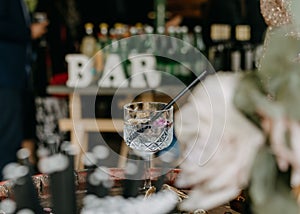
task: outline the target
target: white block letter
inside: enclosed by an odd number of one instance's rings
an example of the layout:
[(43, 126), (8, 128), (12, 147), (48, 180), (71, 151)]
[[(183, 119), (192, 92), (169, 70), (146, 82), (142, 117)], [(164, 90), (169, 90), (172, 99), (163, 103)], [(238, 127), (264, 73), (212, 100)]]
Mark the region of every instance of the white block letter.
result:
[(92, 81), (93, 80), (92, 67), (92, 63), (88, 61), (91, 61), (88, 57), (82, 54), (69, 54), (67, 55), (66, 56), (66, 60), (68, 64), (68, 77), (67, 86), (72, 87), (85, 87), (89, 85)]
[(98, 86), (101, 87), (116, 87), (114, 88), (123, 87), (128, 87), (128, 81), (126, 78), (120, 57), (118, 54), (109, 54), (106, 61), (102, 77), (98, 82)]
[(139, 54), (137, 55), (131, 55), (130, 54), (129, 59), (131, 63), (131, 85), (129, 86), (136, 88), (143, 88), (147, 87), (154, 88), (160, 85), (161, 79), (161, 74), (160, 72), (155, 70), (156, 66), (156, 61), (155, 57), (151, 55)]

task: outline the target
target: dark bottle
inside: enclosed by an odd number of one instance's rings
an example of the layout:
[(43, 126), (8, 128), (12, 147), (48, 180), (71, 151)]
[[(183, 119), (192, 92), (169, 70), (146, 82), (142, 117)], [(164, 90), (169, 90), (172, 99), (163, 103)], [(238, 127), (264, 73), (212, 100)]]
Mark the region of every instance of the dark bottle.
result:
[(203, 40), (202, 31), (202, 27), (200, 25), (196, 25), (193, 30), (194, 46), (205, 55), (206, 55), (206, 48)]
[(232, 50), (231, 67), (233, 71), (248, 70), (253, 70), (254, 65), (253, 48), (252, 44), (250, 42), (250, 33), (251, 29), (249, 25), (237, 25), (235, 28), (235, 41), (234, 46)]
[(178, 56), (179, 48), (177, 40), (175, 36), (175, 27), (173, 26), (171, 26), (167, 28), (167, 34), (169, 37), (169, 39), (167, 39), (167, 56), (168, 60), (166, 60), (166, 63), (165, 70), (168, 74), (173, 75), (177, 77), (179, 77), (180, 73), (179, 65), (177, 61), (176, 60), (176, 56)]
[(231, 27), (230, 25), (222, 24), (213, 24), (211, 27), (211, 34), (210, 36), (212, 41), (212, 45), (209, 47), (208, 52), (208, 58), (212, 65), (215, 69), (216, 71), (220, 71), (221, 70), (226, 71), (230, 70), (230, 51), (232, 43), (231, 40)]
[(99, 24), (98, 41), (98, 49), (102, 49), (106, 47), (108, 44), (109, 46), (109, 30), (108, 26), (109, 27), (107, 23), (101, 23)]
[(178, 56), (180, 63), (180, 71), (179, 75), (181, 80), (186, 84), (189, 84), (192, 78), (192, 66), (194, 62), (193, 61), (193, 52), (192, 43), (189, 30), (187, 26), (181, 26), (182, 44), (182, 46), (180, 50), (179, 57)]
[(34, 183), (30, 174), (29, 168), (26, 166), (15, 163), (11, 163), (7, 164), (3, 170), (3, 174), (5, 178), (13, 181), (13, 193), (12, 197), (16, 203), (16, 210), (19, 211), (26, 208), (34, 212), (35, 213), (42, 213), (43, 211), (42, 207), (40, 203), (38, 195), (38, 191)]
[(155, 37), (153, 36), (154, 30), (154, 28), (152, 26), (148, 25), (147, 24), (144, 28), (144, 30), (146, 34), (146, 36), (144, 41), (144, 45), (143, 45), (145, 50), (145, 54), (146, 53), (154, 54), (156, 50)]
[[(69, 157), (62, 153), (58, 153), (44, 158), (39, 162), (39, 167), (41, 172), (49, 175), (51, 198), (51, 208), (53, 208), (54, 213), (72, 214), (77, 212), (76, 199), (75, 188), (76, 190), (75, 184), (73, 166), (74, 163), (71, 163)], [(72, 154), (67, 151), (65, 152), (72, 156)]]
[(154, 54), (155, 54), (157, 62), (157, 70), (167, 73), (166, 70), (168, 69), (167, 66), (168, 59), (166, 57), (168, 54), (168, 38), (164, 36), (166, 30), (164, 26), (161, 26), (156, 29), (158, 34), (157, 38), (156, 36), (155, 47), (156, 47), (155, 50)]
[(145, 172), (143, 161), (140, 157), (136, 155), (131, 153), (128, 158), (128, 161), (124, 170), (125, 178), (122, 182), (122, 187), (123, 191), (122, 194), (124, 198), (128, 198), (137, 197), (140, 193), (143, 182), (143, 176)]
[[(208, 54), (207, 51), (204, 41), (203, 42), (202, 28), (200, 25), (196, 25), (193, 30), (193, 44), (196, 49), (190, 57), (193, 62), (192, 65), (193, 72), (197, 77), (200, 73), (204, 72), (203, 71), (206, 67), (207, 62), (206, 58)], [(196, 77), (192, 77), (193, 80)]]

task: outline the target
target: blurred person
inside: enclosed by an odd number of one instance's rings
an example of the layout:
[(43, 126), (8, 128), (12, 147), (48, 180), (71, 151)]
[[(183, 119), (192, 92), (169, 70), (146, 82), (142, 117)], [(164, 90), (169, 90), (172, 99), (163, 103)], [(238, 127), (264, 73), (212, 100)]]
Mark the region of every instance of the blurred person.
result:
[[(27, 90), (26, 96), (24, 97), (26, 117), (23, 124), (25, 133), (22, 147), (29, 149), (31, 154), (30, 159), (33, 164), (37, 163), (37, 158), (35, 154), (37, 147), (46, 140), (41, 137), (41, 124), (38, 118), (36, 118), (36, 108), (35, 103), (37, 98), (44, 100), (48, 99), (48, 95), (46, 89), (49, 84), (56, 84), (57, 80), (63, 76), (67, 77), (67, 64), (65, 60), (65, 54), (76, 52), (76, 39), (78, 30), (76, 27), (81, 19), (77, 11), (76, 0), (45, 0), (41, 1), (35, 0), (29, 2), (25, 0), (29, 9), (32, 22), (39, 22), (45, 19), (50, 21), (47, 27), (47, 34), (37, 39), (32, 40), (32, 55), (31, 59), (32, 79), (32, 90)], [(60, 82), (58, 83), (62, 84), (65, 82)]]
[(31, 23), (29, 11), (23, 0), (0, 0), (0, 76), (0, 107), (1, 111), (0, 122), (0, 180), (3, 180), (2, 171), (3, 167), (8, 163), (16, 161), (16, 153), (21, 147), (22, 141), (24, 138), (23, 124), (24, 120), (24, 93), (31, 88), (30, 74), (31, 70), (30, 62), (31, 58), (31, 41), (39, 38), (46, 33), (48, 22), (36, 23)]
[[(47, 50), (44, 51), (44, 56), (40, 53), (40, 58), (45, 57), (46, 60), (40, 59), (41, 62), (39, 66), (45, 70), (47, 68), (49, 81), (42, 86), (35, 85), (44, 93), (39, 95), (47, 95), (45, 89), (48, 84), (57, 84), (57, 78), (62, 75), (67, 74), (67, 63), (65, 59), (65, 55), (72, 53), (78, 53), (79, 49), (79, 35), (81, 20), (81, 16), (78, 10), (78, 5), (77, 0), (40, 0), (37, 5), (36, 12), (42, 12), (46, 13), (49, 21), (48, 31), (46, 36), (47, 46)], [(36, 76), (36, 84), (38, 84), (39, 76)], [(40, 65), (46, 61), (47, 60), (48, 65)], [(37, 50), (41, 50), (41, 47), (36, 47)], [(65, 84), (63, 83), (59, 82), (61, 84)], [(39, 74), (38, 72), (35, 73)]]

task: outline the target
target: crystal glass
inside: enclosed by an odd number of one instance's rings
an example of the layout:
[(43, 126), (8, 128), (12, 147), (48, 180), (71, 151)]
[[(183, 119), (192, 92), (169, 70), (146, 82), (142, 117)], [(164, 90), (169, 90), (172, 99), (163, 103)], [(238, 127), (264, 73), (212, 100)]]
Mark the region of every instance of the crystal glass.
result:
[(167, 103), (159, 102), (132, 102), (134, 103), (129, 103), (124, 106), (124, 140), (128, 146), (137, 152), (144, 155), (141, 156), (145, 159), (145, 163), (146, 169), (145, 168), (146, 176), (144, 189), (148, 189), (151, 185), (151, 175), (150, 171), (151, 161), (154, 153), (161, 150), (166, 148), (171, 144), (173, 137), (173, 107), (166, 109), (163, 108), (168, 104)]

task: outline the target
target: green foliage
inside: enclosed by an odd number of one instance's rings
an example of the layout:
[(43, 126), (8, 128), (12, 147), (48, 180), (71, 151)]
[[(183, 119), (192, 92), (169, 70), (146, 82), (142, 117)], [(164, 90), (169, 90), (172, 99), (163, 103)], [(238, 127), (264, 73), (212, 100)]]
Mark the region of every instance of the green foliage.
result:
[[(259, 70), (251, 73), (246, 73), (243, 78), (238, 84), (234, 98), (234, 103), (239, 110), (248, 118), (259, 127), (261, 126), (261, 114), (269, 119), (284, 118), (294, 121), (300, 121), (300, 113), (299, 109), (300, 103), (300, 38), (300, 27), (300, 12), (300, 1), (292, 1), (293, 25), (287, 25), (272, 29), (268, 31), (265, 43), (265, 50)], [(290, 184), (290, 171), (282, 172), (278, 169), (276, 160), (269, 146), (270, 142), (265, 142), (265, 146), (261, 148), (253, 164), (249, 186), (250, 206), (254, 214), (279, 214), (283, 213), (294, 214), (298, 214), (300, 210)], [(288, 137), (286, 144), (290, 143)]]
[[(299, 58), (300, 45), (299, 38), (294, 36), (293, 32), (297, 31), (295, 25), (288, 25), (268, 32), (266, 50), (262, 60), (261, 61), (261, 68), (257, 74), (264, 87), (265, 91), (272, 99), (273, 104), (281, 107), (283, 115), (279, 115), (285, 117), (300, 120), (300, 112), (298, 109), (300, 105), (300, 98), (299, 94), (300, 86), (300, 56)], [(273, 117), (277, 115), (272, 115)]]
[(293, 0), (291, 3), (291, 12), (293, 15), (293, 21), (296, 26), (300, 26), (300, 12), (299, 14), (300, 8), (300, 1), (298, 0)]
[(280, 214), (284, 213), (293, 214), (298, 214), (300, 210), (299, 209), (296, 199), (289, 185), (290, 180), (289, 177), (289, 172), (284, 173), (279, 171), (276, 164), (276, 161), (269, 148), (266, 146), (260, 150), (254, 163), (251, 175), (251, 183), (249, 188), (249, 192), (251, 200), (251, 205), (252, 211), (256, 214)]

